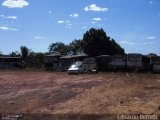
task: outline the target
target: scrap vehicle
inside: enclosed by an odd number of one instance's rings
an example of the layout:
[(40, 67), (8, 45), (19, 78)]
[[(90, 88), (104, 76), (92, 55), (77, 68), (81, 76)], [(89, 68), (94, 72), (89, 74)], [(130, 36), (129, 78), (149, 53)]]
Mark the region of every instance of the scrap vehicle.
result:
[(141, 54), (135, 53), (129, 53), (127, 56), (127, 69), (129, 70), (140, 71), (144, 71), (149, 70), (149, 58), (148, 57)]
[(108, 63), (110, 62), (111, 58), (111, 56), (109, 55), (101, 55), (96, 57), (97, 60), (97, 64), (99, 71), (108, 71), (109, 68)]
[(155, 73), (160, 73), (160, 56), (152, 56), (154, 57), (150, 57), (150, 70)]
[(92, 57), (87, 57), (89, 58), (85, 58), (83, 63), (84, 67), (84, 72), (87, 73), (91, 73), (89, 72), (94, 73), (98, 73), (98, 70), (96, 58)]
[(109, 69), (113, 71), (120, 70), (125, 70), (126, 68), (126, 59), (127, 55), (125, 54), (123, 55), (115, 55), (111, 57), (111, 61), (108, 63), (109, 67)]
[(78, 61), (74, 63), (69, 67), (68, 71), (67, 69), (68, 74), (72, 74), (77, 73), (78, 74), (79, 73), (83, 73), (84, 71), (84, 66), (82, 61)]
[(59, 64), (60, 62), (59, 67), (61, 71), (67, 71), (72, 64), (77, 61), (84, 61), (85, 58), (89, 56), (85, 54), (81, 54), (79, 55), (68, 55), (60, 57)]
[(96, 58), (88, 57), (89, 58), (85, 58), (84, 61), (79, 61), (75, 62), (70, 66), (68, 70), (67, 70), (69, 74), (74, 73), (98, 73), (97, 63), (96, 62)]

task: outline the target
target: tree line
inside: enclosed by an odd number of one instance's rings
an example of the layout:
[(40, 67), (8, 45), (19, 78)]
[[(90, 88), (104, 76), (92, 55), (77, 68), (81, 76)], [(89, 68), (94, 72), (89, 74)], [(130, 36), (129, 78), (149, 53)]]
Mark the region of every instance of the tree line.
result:
[[(35, 52), (30, 49), (29, 48), (25, 46), (21, 46), (20, 48), (20, 52), (16, 51), (12, 52), (8, 55), (6, 56), (17, 57), (21, 57), (22, 59), (23, 68), (24, 67), (32, 67), (41, 68), (43, 66), (44, 58), (44, 56), (48, 53), (39, 52)], [(1, 51), (0, 53), (0, 56), (5, 56), (7, 55), (3, 55)]]
[(73, 41), (68, 45), (65, 44), (61, 42), (52, 43), (49, 47), (49, 53), (59, 53), (63, 55), (73, 54), (73, 55), (82, 53), (89, 54), (87, 55), (91, 56), (106, 55), (124, 54), (125, 52), (123, 48), (117, 43), (116, 42), (113, 38), (111, 38), (108, 36), (107, 35), (103, 29), (99, 29), (91, 28), (90, 30), (85, 33), (84, 34), (82, 39), (76, 39)]
[[(50, 54), (58, 54), (56, 53), (63, 55), (72, 55), (83, 54), (87, 54), (90, 56), (92, 56), (107, 55), (124, 54), (125, 52), (123, 48), (112, 38), (109, 37), (103, 29), (99, 29), (91, 28), (91, 29), (85, 32), (82, 39), (76, 39), (71, 42), (72, 43), (66, 44), (62, 42), (56, 42), (49, 45), (48, 52), (44, 53), (41, 52), (37, 53), (31, 50), (27, 47), (25, 46), (21, 46), (20, 48), (20, 52), (17, 51), (13, 52), (10, 53), (10, 56), (15, 57), (22, 57), (23, 62), (28, 66), (32, 66), (32, 67), (36, 66), (40, 67), (43, 65), (44, 57), (45, 55)], [(1, 55), (2, 55), (1, 51), (0, 54)]]

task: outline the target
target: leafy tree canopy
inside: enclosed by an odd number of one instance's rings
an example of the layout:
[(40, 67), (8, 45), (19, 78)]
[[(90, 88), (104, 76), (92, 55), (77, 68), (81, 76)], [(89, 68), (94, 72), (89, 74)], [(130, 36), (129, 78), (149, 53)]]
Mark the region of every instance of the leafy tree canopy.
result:
[(65, 43), (59, 42), (55, 42), (57, 43), (53, 43), (49, 46), (48, 50), (49, 48), (49, 53), (51, 54), (56, 53), (60, 53), (58, 54), (64, 55), (68, 54), (69, 50), (69, 49), (68, 45), (63, 44)]
[(22, 46), (20, 47), (22, 59), (25, 60), (26, 60), (28, 56), (30, 51), (29, 48), (26, 47), (26, 46)]
[(9, 55), (12, 57), (20, 57), (21, 56), (19, 52), (17, 51), (13, 52), (12, 51)]
[(83, 39), (82, 39), (84, 51), (85, 53), (90, 55), (93, 56), (104, 55), (104, 54), (108, 55), (123, 54), (124, 54), (124, 49), (122, 48), (121, 47), (118, 43), (116, 43), (114, 39), (112, 39), (108, 36), (106, 34), (103, 29), (99, 29), (91, 28), (90, 30), (86, 32), (83, 36)]
[(80, 54), (83, 53), (82, 40), (78, 39), (80, 40), (76, 39), (69, 44), (70, 53), (76, 55), (76, 54)]
[(60, 53), (62, 55), (72, 54), (77, 55), (75, 54), (85, 53), (91, 56), (106, 55), (124, 54), (124, 50), (115, 40), (110, 38), (110, 37), (106, 35), (105, 31), (102, 29), (98, 29), (92, 28), (84, 34), (82, 40), (80, 39), (76, 39), (73, 41), (68, 45), (65, 44), (61, 42), (52, 43), (49, 47), (49, 53)]

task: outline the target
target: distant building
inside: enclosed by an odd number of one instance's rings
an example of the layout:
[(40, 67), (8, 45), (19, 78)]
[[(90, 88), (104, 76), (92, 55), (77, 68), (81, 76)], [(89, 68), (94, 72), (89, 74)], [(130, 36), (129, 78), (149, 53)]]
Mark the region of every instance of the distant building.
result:
[(22, 62), (22, 58), (20, 57), (16, 57), (4, 56), (0, 56), (0, 69), (12, 69), (16, 68), (21, 67)]
[(60, 66), (59, 61), (59, 60), (61, 56), (60, 54), (52, 54), (50, 55), (45, 55), (44, 60), (44, 66), (46, 70), (55, 70), (59, 69), (59, 64)]
[(89, 56), (86, 54), (81, 54), (79, 55), (69, 55), (61, 57), (60, 58), (60, 67), (62, 71), (66, 71), (70, 66), (71, 64), (77, 61), (84, 61), (85, 58)]
[(50, 55), (46, 55), (44, 59), (44, 66), (46, 70), (55, 70), (66, 71), (72, 63), (76, 62), (77, 61), (82, 61), (89, 55), (84, 54), (80, 55), (69, 55), (63, 56), (59, 54), (52, 54)]

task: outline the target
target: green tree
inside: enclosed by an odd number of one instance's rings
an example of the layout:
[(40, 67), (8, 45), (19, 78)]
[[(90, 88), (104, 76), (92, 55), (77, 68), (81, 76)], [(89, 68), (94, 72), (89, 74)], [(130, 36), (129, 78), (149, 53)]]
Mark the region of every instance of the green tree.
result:
[(107, 54), (109, 55), (120, 54), (124, 54), (124, 49), (112, 39), (108, 36), (106, 34), (104, 30), (103, 29), (99, 29), (91, 28), (90, 30), (86, 32), (83, 36), (82, 45), (83, 43), (83, 48), (85, 53), (91, 56), (95, 56)]
[(37, 59), (40, 64), (43, 64), (44, 60), (44, 55), (45, 57), (44, 53), (39, 52), (35, 54), (35, 58)]
[(69, 51), (69, 46), (64, 44), (65, 43), (59, 42), (55, 42), (57, 43), (53, 43), (49, 46), (48, 50), (49, 48), (49, 53), (58, 53), (62, 55), (67, 55), (68, 54), (70, 50)]
[(27, 59), (28, 65), (29, 67), (33, 67), (40, 68), (43, 66), (44, 58), (44, 53), (39, 53), (41, 52), (38, 53), (31, 51), (28, 56), (28, 61)]
[(149, 53), (148, 56), (155, 56), (153, 57), (159, 56), (157, 54), (153, 53)]
[(69, 44), (70, 53), (74, 55), (78, 54), (83, 53), (83, 51), (82, 40), (78, 39), (80, 40), (76, 39)]
[(125, 52), (123, 48), (121, 48), (121, 46), (117, 43), (116, 43), (114, 39), (111, 39), (111, 55), (120, 54), (124, 54)]
[(26, 62), (27, 62), (27, 58), (29, 54), (30, 51), (29, 48), (26, 47), (26, 46), (22, 46), (20, 47), (22, 59)]
[(0, 56), (2, 56), (2, 52), (0, 50)]
[(19, 52), (17, 51), (13, 52), (12, 51), (9, 55), (12, 57), (20, 57), (21, 56)]

